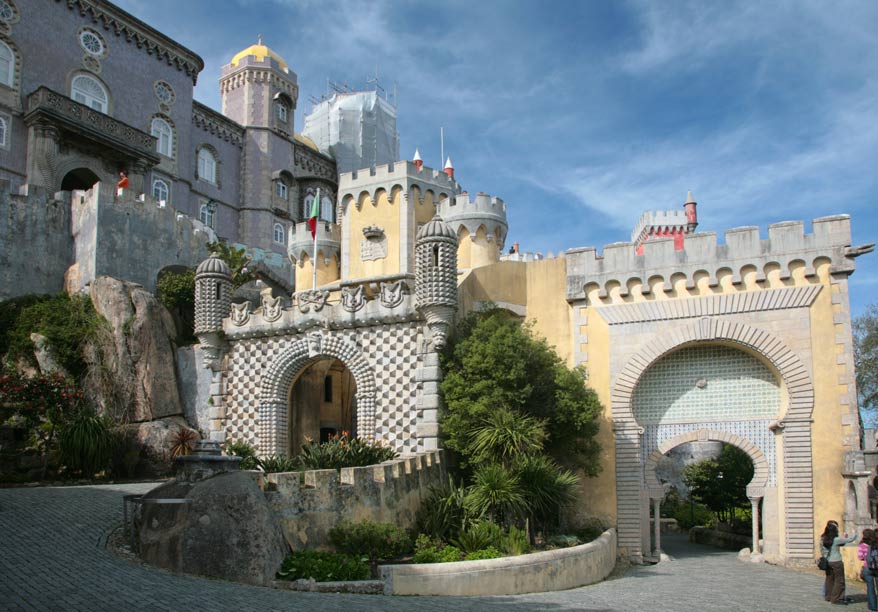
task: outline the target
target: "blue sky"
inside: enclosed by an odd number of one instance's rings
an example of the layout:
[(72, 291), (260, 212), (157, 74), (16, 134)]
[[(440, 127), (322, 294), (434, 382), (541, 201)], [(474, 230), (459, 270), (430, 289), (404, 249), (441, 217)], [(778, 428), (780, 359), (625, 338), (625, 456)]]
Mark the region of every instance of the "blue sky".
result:
[[(551, 252), (628, 240), (641, 211), (681, 207), (690, 188), (699, 204), (699, 230), (719, 233), (740, 225), (766, 226), (777, 221), (810, 219), (844, 212), (852, 215), (854, 245), (878, 240), (878, 1), (822, 1), (722, 2), (652, 1), (470, 1), (418, 2), (310, 0), (116, 0), (120, 6), (201, 55), (205, 61), (195, 98), (219, 110), (218, 80), (221, 66), (262, 34), (265, 43), (286, 59), (299, 78), (298, 131), (311, 106), (307, 98), (325, 93), (326, 78), (360, 87), (378, 70), (385, 88), (398, 83), (401, 156), (408, 159), (418, 146), (427, 166), (440, 167), (440, 125), (460, 183), (470, 192), (483, 191), (507, 201), (511, 241), (519, 242), (523, 250)], [(850, 285), (854, 315), (878, 300), (878, 254), (861, 257)]]

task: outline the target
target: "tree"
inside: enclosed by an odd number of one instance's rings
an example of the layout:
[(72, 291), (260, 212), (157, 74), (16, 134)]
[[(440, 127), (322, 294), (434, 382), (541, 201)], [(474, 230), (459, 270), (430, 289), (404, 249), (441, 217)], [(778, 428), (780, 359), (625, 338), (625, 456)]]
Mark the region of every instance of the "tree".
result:
[(246, 268), (252, 262), (252, 257), (248, 254), (244, 248), (237, 248), (226, 243), (217, 241), (218, 242), (209, 242), (207, 246), (210, 252), (218, 257), (226, 263), (230, 268), (232, 275), (232, 282), (235, 289), (254, 279), (256, 274)]
[(713, 511), (720, 522), (735, 518), (736, 509), (750, 507), (746, 492), (746, 486), (753, 477), (754, 469), (751, 459), (744, 451), (732, 445), (724, 444), (720, 456), (715, 459), (706, 459), (689, 465), (683, 470), (682, 479), (689, 489), (693, 499), (704, 504)]
[(855, 318), (852, 323), (854, 356), (856, 371), (856, 379), (860, 408), (864, 410), (878, 410), (878, 305), (872, 304), (867, 309), (865, 313)]
[(558, 461), (584, 470), (587, 475), (595, 475), (599, 469), (598, 454), (600, 449), (595, 437), (602, 408), (595, 392), (587, 387), (581, 370), (569, 370), (545, 340), (534, 338), (531, 328), (498, 308), (469, 314), (458, 327), (458, 333), (441, 356), (445, 377), (441, 384), (445, 405), (440, 424), (446, 448), (456, 452), (462, 468), (466, 470), (483, 459), (482, 448), (478, 448), (475, 433), (497, 418), (497, 412), (518, 413), (543, 423), (546, 431), (545, 450)]

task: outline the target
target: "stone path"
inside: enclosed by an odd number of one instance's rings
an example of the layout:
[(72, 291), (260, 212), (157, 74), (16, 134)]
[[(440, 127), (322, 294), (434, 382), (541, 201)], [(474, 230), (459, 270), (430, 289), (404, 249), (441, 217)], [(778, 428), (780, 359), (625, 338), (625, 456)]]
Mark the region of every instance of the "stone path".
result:
[[(145, 492), (151, 485), (133, 485), (0, 489), (0, 610), (127, 611), (131, 610), (216, 611), (288, 611), (353, 612), (372, 610), (392, 612), (448, 611), (523, 612), (560, 612), (569, 611), (614, 612), (642, 611), (657, 612), (803, 612), (837, 610), (820, 599), (822, 577), (764, 565), (758, 566), (737, 562), (735, 554), (687, 544), (669, 537), (666, 548), (675, 559), (655, 566), (636, 568), (603, 583), (568, 591), (518, 596), (465, 598), (397, 597), (286, 592), (188, 576), (174, 575), (120, 559), (104, 549), (108, 529), (121, 521), (121, 499), (123, 494)], [(844, 610), (866, 610), (865, 596), (856, 590), (855, 603)]]

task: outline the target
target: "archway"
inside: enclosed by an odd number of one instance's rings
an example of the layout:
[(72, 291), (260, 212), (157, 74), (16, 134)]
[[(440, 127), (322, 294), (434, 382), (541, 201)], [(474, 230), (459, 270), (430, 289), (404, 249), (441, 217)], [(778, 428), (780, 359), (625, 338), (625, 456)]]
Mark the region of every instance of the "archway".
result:
[[(777, 515), (783, 517), (784, 534), (775, 534), (787, 558), (812, 559), (814, 542), (814, 505), (811, 460), (811, 415), (814, 404), (814, 391), (810, 376), (798, 354), (789, 348), (780, 338), (765, 330), (742, 323), (705, 317), (668, 330), (652, 341), (641, 346), (614, 379), (611, 401), (615, 437), (618, 543), (636, 563), (642, 559), (644, 543), (649, 541), (649, 506), (650, 494), (644, 483), (643, 462), (649, 453), (650, 430), (638, 423), (633, 412), (633, 394), (645, 372), (663, 357), (687, 346), (699, 344), (720, 344), (741, 349), (759, 357), (776, 376), (782, 387), (782, 417), (772, 421), (765, 427), (759, 426), (756, 431), (763, 436), (782, 434), (784, 456), (775, 458), (791, 468), (783, 471), (783, 497), (777, 499)], [(681, 423), (690, 430), (703, 427), (697, 423)]]
[(300, 372), (291, 386), (289, 408), (290, 455), (297, 454), (303, 445), (310, 441), (324, 442), (332, 437), (346, 434), (356, 438), (355, 401), (356, 385), (353, 375), (343, 362), (337, 359), (318, 359), (305, 366)]
[(354, 381), (355, 391), (352, 395), (355, 407), (353, 427), (358, 437), (373, 441), (375, 433), (375, 378), (373, 370), (359, 349), (340, 335), (312, 330), (307, 336), (294, 341), (279, 354), (262, 377), (258, 414), (259, 422), (259, 451), (261, 455), (287, 455), (290, 449), (289, 396), (293, 383), (301, 373), (314, 363), (325, 359), (338, 360), (349, 369)]
[(83, 167), (79, 167), (67, 172), (62, 180), (61, 187), (61, 191), (86, 190), (91, 189), (95, 183), (99, 182), (100, 178), (90, 169)]

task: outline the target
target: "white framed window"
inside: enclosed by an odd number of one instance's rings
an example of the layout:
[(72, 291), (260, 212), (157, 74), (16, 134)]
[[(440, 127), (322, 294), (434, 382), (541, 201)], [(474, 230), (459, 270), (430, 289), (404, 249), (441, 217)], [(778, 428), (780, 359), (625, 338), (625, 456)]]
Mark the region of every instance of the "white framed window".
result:
[(274, 242), (280, 244), (284, 244), (285, 241), (284, 238), (285, 233), (283, 225), (279, 223), (274, 223), (273, 234)]
[(161, 179), (154, 179), (152, 187), (152, 193), (154, 198), (158, 201), (162, 201), (166, 202), (169, 201), (170, 189), (168, 183)]
[(73, 78), (71, 85), (71, 98), (80, 103), (88, 106), (93, 109), (103, 113), (107, 113), (109, 97), (105, 88), (98, 80), (86, 75), (79, 75)]
[(159, 118), (153, 118), (151, 124), (151, 135), (157, 138), (157, 152), (169, 158), (173, 158), (173, 130), (169, 123), (163, 119)]
[(8, 45), (1, 41), (0, 42), (0, 84), (6, 85), (12, 87), (14, 83), (14, 79), (15, 59), (14, 54)]
[(315, 197), (313, 194), (309, 194), (304, 198), (303, 213), (302, 218), (306, 220), (310, 218), (312, 205)]
[(329, 196), (323, 196), (321, 199), (321, 203), (320, 218), (323, 220), (333, 222), (332, 209), (333, 209), (332, 200)]
[(8, 2), (4, 0), (0, 0), (0, 21), (7, 23), (12, 22), (16, 15), (16, 13), (12, 6)]
[(79, 34), (79, 41), (82, 48), (90, 55), (97, 58), (105, 57), (107, 49), (103, 39), (97, 32), (89, 28), (83, 28)]
[(281, 199), (287, 200), (288, 196), (288, 187), (283, 181), (279, 180), (275, 182), (276, 188), (276, 196)]
[(167, 105), (173, 104), (175, 100), (175, 93), (171, 85), (164, 81), (156, 81), (154, 85), (154, 92), (159, 101)]
[(282, 102), (276, 102), (276, 115), (278, 120), (284, 122), (288, 122), (288, 109), (287, 105)]
[(215, 228), (215, 204), (212, 202), (204, 202), (200, 205), (199, 214), (199, 220), (208, 227)]
[(216, 184), (216, 172), (217, 162), (212, 152), (205, 147), (199, 149), (197, 157), (198, 169), (198, 178), (212, 184)]

